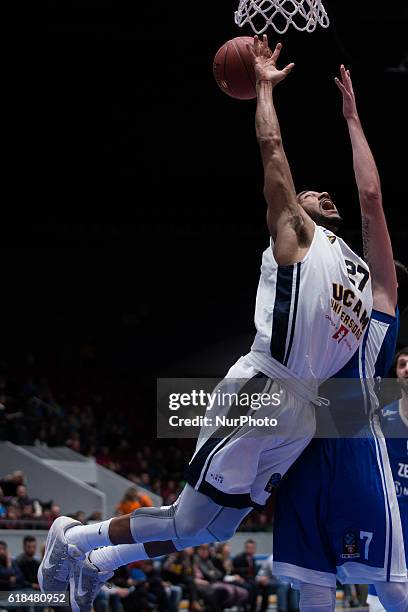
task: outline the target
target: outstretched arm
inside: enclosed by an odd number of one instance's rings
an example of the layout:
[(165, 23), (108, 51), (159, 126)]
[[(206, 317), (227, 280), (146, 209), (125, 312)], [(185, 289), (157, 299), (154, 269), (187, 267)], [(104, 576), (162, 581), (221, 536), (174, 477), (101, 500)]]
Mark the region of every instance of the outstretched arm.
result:
[(269, 48), (266, 34), (261, 41), (256, 35), (254, 39), (254, 47), (248, 46), (253, 55), (257, 84), (256, 134), (260, 147), (264, 169), (264, 193), (268, 205), (267, 214), (267, 222), (269, 231), (275, 242), (274, 249), (275, 257), (280, 264), (285, 265), (292, 264), (302, 258), (306, 249), (310, 246), (314, 231), (314, 224), (300, 206), (298, 202), (290, 168), (284, 151), (279, 123), (274, 104), (273, 95), (274, 89), (277, 84), (286, 78), (293, 68), (294, 64), (290, 64), (280, 71), (276, 65), (282, 46), (278, 44), (273, 53)]
[(343, 114), (347, 122), (352, 146), (354, 169), (359, 195), (362, 218), (362, 229), (364, 252), (364, 256), (371, 270), (373, 288), (374, 308), (388, 314), (394, 315), (397, 302), (397, 281), (391, 241), (382, 204), (382, 195), (380, 178), (374, 158), (364, 133), (359, 117), (350, 72), (342, 65), (340, 69), (341, 73), (341, 80), (336, 77), (335, 81), (343, 96)]

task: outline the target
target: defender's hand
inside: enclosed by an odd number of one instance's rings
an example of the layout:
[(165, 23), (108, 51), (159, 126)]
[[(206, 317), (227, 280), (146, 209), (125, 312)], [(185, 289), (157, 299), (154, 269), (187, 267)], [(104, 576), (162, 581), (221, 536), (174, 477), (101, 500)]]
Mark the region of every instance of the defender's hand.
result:
[(340, 68), (341, 77), (341, 81), (336, 76), (335, 81), (337, 86), (342, 94), (343, 100), (343, 114), (346, 119), (354, 119), (358, 118), (358, 114), (357, 110), (356, 101), (351, 78), (350, 71), (345, 68), (342, 64)]
[(284, 69), (279, 70), (276, 65), (278, 59), (282, 48), (282, 44), (278, 42), (273, 53), (269, 47), (267, 35), (264, 35), (261, 41), (258, 36), (254, 36), (254, 43), (253, 47), (248, 44), (248, 48), (253, 58), (255, 71), (257, 82), (264, 81), (270, 81), (273, 86), (283, 80), (292, 70), (294, 66), (294, 63), (289, 63)]

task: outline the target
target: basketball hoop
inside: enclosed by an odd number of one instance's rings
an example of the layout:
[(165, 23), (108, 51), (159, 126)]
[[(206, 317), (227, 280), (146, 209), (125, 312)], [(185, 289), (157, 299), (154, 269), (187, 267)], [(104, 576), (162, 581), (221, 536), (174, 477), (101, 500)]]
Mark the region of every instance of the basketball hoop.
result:
[(237, 25), (241, 27), (249, 23), (256, 34), (261, 34), (265, 32), (270, 24), (278, 34), (284, 34), (291, 25), (300, 31), (313, 32), (319, 24), (326, 29), (329, 25), (329, 19), (321, 0), (240, 0), (238, 9), (235, 14), (235, 21)]

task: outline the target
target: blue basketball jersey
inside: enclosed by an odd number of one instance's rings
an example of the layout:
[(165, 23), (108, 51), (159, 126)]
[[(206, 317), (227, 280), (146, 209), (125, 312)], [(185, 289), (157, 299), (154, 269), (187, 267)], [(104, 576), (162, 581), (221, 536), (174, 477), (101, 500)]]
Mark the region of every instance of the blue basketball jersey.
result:
[(383, 432), (386, 437), (386, 442), (400, 510), (404, 539), (406, 546), (406, 556), (408, 562), (408, 421), (402, 413), (401, 401), (397, 401), (385, 407), (383, 414), (382, 428)]
[[(374, 389), (380, 377), (386, 377), (393, 361), (399, 329), (399, 317), (373, 311), (368, 330), (360, 347), (344, 368), (336, 375), (337, 379), (348, 379), (338, 393), (330, 398), (341, 437), (313, 440), (282, 481), (278, 491), (274, 527), (274, 573), (295, 583), (306, 582), (334, 587), (337, 579), (344, 583), (367, 584), (379, 581), (406, 581), (406, 567), (401, 526), (392, 473), (390, 468), (385, 441), (379, 426), (379, 402)], [(342, 438), (341, 426), (347, 411), (353, 419), (358, 412), (356, 438), (345, 432)]]

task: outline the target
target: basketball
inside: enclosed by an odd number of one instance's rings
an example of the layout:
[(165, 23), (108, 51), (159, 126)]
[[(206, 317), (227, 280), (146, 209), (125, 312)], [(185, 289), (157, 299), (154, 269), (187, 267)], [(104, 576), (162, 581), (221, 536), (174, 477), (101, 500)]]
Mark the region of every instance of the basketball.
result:
[(246, 46), (248, 43), (253, 45), (253, 37), (244, 36), (232, 39), (227, 42), (220, 48), (215, 57), (213, 67), (214, 76), (221, 90), (233, 98), (243, 100), (247, 100), (256, 98), (256, 80), (252, 57)]

